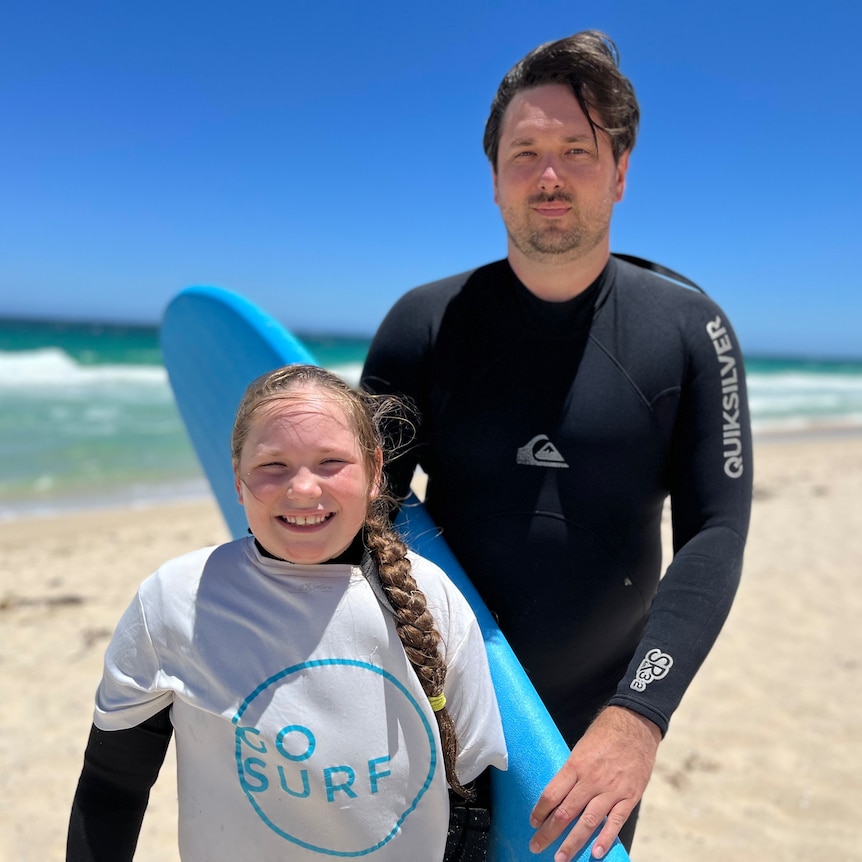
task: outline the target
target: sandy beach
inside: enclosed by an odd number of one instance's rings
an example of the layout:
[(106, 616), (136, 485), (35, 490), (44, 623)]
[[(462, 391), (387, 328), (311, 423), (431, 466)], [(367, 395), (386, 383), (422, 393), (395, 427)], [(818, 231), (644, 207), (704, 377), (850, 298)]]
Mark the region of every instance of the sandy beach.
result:
[[(851, 842), (862, 792), (862, 733), (860, 729), (862, 630), (862, 435), (830, 435), (757, 442), (754, 511), (742, 585), (724, 632), (674, 718), (649, 787), (632, 856), (635, 862), (717, 862), (747, 858), (781, 862), (806, 859), (862, 860), (862, 851)], [(68, 813), (91, 720), (93, 695), (100, 675), (103, 652), (113, 628), (139, 582), (162, 561), (190, 549), (224, 540), (228, 535), (213, 501), (136, 509), (112, 509), (0, 524), (0, 619), (3, 695), (0, 711), (0, 862), (44, 862), (63, 859)], [(136, 858), (142, 862), (177, 862), (175, 773), (170, 756), (152, 796)]]

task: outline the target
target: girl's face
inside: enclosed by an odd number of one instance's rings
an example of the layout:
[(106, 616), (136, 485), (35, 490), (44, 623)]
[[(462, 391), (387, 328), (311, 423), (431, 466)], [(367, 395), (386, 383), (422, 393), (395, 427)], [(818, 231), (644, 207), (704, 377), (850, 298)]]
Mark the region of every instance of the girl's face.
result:
[(333, 399), (312, 390), (306, 390), (264, 406), (253, 416), (238, 462), (234, 468), (236, 488), (254, 536), (271, 554), (295, 563), (314, 564), (334, 558), (347, 549), (363, 525), (370, 501), (378, 494), (379, 469), (369, 477), (365, 459), (343, 408)]

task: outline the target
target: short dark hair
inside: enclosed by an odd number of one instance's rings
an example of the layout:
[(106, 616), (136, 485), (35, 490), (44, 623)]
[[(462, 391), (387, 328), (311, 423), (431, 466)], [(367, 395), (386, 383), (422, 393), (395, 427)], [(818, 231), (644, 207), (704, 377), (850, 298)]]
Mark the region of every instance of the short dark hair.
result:
[(640, 113), (633, 85), (619, 70), (619, 52), (614, 42), (602, 32), (589, 30), (537, 47), (516, 64), (504, 77), (494, 98), (486, 125), (483, 142), (485, 153), (492, 165), (496, 169), (501, 128), (505, 112), (513, 97), (520, 91), (548, 84), (564, 84), (570, 88), (589, 121), (595, 137), (598, 128), (609, 136), (615, 161), (634, 146)]

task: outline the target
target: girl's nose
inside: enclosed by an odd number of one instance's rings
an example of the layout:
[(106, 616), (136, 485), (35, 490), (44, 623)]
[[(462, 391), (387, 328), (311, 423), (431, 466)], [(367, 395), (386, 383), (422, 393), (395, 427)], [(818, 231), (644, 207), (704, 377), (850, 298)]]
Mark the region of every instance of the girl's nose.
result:
[(321, 493), (319, 482), (316, 475), (306, 467), (301, 467), (293, 476), (289, 482), (287, 488), (287, 496), (292, 499), (301, 498), (317, 498)]

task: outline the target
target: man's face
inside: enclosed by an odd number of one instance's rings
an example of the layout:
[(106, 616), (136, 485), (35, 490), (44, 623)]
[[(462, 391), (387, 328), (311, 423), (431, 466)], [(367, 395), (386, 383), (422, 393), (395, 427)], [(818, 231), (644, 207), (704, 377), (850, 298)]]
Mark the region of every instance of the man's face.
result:
[(564, 262), (578, 259), (599, 247), (609, 250), (609, 225), (614, 203), (622, 199), (628, 162), (628, 151), (615, 163), (609, 138), (603, 131), (596, 130), (595, 140), (589, 121), (570, 89), (563, 84), (547, 84), (517, 93), (507, 108), (502, 121), (497, 163), (494, 173), (494, 196), (508, 232), (510, 254), (520, 254), (533, 261)]

